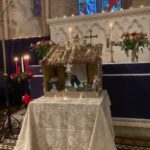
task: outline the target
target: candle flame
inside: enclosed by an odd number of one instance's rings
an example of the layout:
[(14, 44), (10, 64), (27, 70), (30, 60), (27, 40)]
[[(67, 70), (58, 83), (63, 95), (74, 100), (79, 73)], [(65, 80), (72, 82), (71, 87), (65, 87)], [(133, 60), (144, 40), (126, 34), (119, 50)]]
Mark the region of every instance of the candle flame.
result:
[(70, 27), (69, 26), (68, 30), (71, 34), (72, 31), (72, 28)]
[(109, 25), (110, 27), (111, 29), (113, 27), (113, 23), (111, 21)]
[(24, 58), (25, 60), (29, 60), (30, 56), (29, 58), (29, 55), (25, 55)]
[(15, 56), (14, 61), (18, 61), (19, 60), (17, 56), (16, 58)]

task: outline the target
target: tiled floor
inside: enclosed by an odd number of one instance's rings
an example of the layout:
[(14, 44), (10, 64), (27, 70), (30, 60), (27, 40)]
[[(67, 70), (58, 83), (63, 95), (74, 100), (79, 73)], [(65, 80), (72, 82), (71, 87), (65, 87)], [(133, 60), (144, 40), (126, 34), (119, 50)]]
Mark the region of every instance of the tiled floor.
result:
[[(133, 139), (121, 138), (116, 138), (116, 142), (117, 150), (150, 150), (150, 140), (137, 140)], [(14, 150), (14, 149), (17, 139), (7, 139), (2, 143), (0, 143), (0, 150)]]
[(146, 140), (136, 139), (122, 138), (118, 137), (115, 139), (116, 145), (118, 150), (150, 150), (150, 140)]
[(2, 143), (0, 143), (0, 150), (14, 150), (15, 144), (16, 146), (16, 140), (18, 139), (14, 140), (16, 139), (11, 140), (13, 139), (4, 139), (6, 140)]
[[(118, 137), (116, 137), (115, 141), (117, 148), (117, 150), (150, 150), (150, 139), (148, 140), (133, 139)], [(0, 150), (14, 150), (14, 148), (16, 144), (17, 139), (17, 135), (12, 139), (5, 139), (3, 143), (0, 143)], [(20, 116), (21, 116), (21, 121), (22, 119), (22, 114), (24, 114), (24, 111), (21, 111), (16, 114)], [(13, 134), (17, 134), (20, 132), (15, 132), (17, 133), (13, 132), (15, 133)], [(17, 115), (16, 118), (18, 119)]]

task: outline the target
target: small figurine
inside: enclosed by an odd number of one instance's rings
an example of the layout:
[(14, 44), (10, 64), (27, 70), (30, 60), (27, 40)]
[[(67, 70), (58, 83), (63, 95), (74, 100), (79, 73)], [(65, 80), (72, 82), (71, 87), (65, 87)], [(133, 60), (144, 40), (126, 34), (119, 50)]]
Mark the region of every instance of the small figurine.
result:
[(63, 66), (67, 67), (66, 68), (65, 72), (67, 73), (71, 73), (71, 71), (72, 65), (68, 64)]
[(51, 90), (56, 91), (59, 89), (59, 82), (57, 77), (52, 77), (49, 82), (49, 90), (53, 91)]
[(72, 87), (77, 88), (80, 84), (80, 82), (76, 75), (71, 75), (71, 83)]
[(99, 75), (94, 75), (94, 77), (92, 85), (92, 90), (94, 91), (98, 91), (98, 89), (100, 85), (98, 84), (100, 84), (100, 80), (98, 76)]
[(65, 84), (66, 89), (67, 88), (71, 88), (72, 85), (71, 84), (70, 79), (67, 78)]

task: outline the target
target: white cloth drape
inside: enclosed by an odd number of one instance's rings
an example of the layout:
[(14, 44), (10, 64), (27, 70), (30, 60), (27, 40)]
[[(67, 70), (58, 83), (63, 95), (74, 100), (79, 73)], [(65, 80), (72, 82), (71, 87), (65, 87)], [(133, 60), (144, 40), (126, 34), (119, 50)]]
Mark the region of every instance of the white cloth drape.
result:
[(23, 124), (15, 150), (116, 150), (114, 141), (114, 137), (111, 119), (110, 108), (110, 102), (108, 97), (107, 92), (103, 92), (100, 98), (95, 99), (91, 98), (85, 98), (81, 99), (69, 98), (66, 100), (62, 100), (62, 98), (56, 98), (42, 97), (36, 100), (29, 105)]

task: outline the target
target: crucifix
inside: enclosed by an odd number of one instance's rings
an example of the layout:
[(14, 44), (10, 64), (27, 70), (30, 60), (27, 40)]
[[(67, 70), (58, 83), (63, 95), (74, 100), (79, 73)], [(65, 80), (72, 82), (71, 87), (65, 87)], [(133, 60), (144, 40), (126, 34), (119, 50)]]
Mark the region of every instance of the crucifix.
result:
[(90, 39), (90, 43), (92, 43), (92, 39), (95, 38), (99, 37), (96, 35), (92, 35), (92, 31), (93, 32), (91, 28), (89, 31), (89, 36), (84, 36), (84, 38), (88, 39), (89, 38)]

